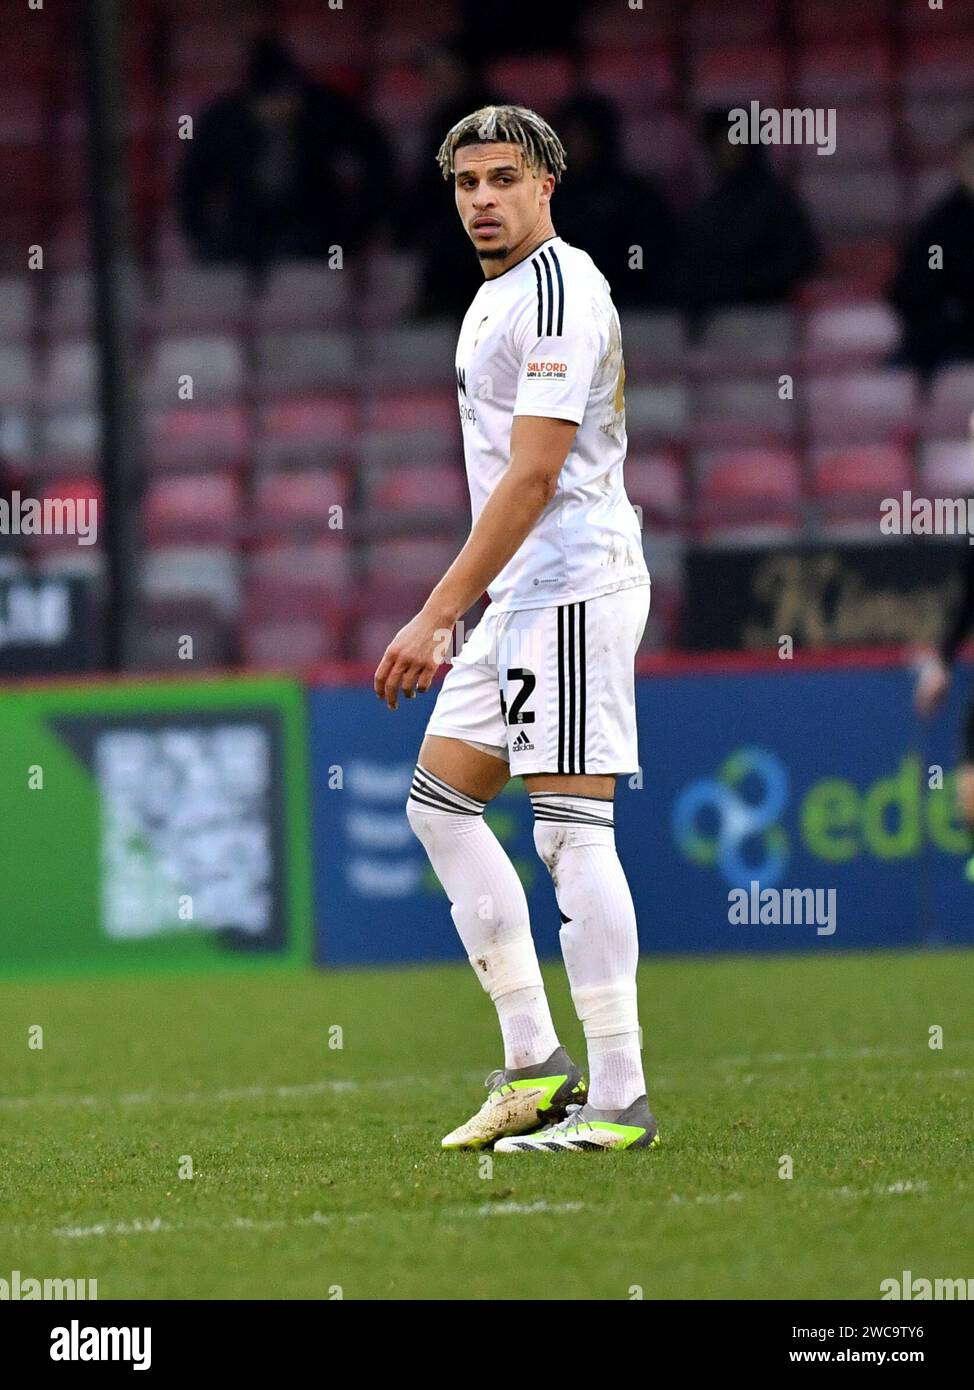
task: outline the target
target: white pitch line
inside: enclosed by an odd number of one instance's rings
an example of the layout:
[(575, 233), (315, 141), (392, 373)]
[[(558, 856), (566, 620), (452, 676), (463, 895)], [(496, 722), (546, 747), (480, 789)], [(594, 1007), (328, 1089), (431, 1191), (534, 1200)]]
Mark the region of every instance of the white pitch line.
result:
[[(332, 1079), (293, 1084), (269, 1085), (258, 1083), (249, 1086), (173, 1093), (146, 1091), (115, 1094), (39, 1094), (32, 1096), (0, 1096), (0, 1109), (24, 1109), (37, 1105), (59, 1108), (87, 1108), (152, 1104), (175, 1105), (211, 1104), (247, 1100), (284, 1099), (321, 1094), (351, 1094), (361, 1090), (427, 1086), (431, 1084), (464, 1084), (484, 1079), (481, 1071), (443, 1074), (365, 1079)], [(694, 1070), (863, 1060), (891, 1060), (914, 1057), (925, 1050), (923, 1043), (914, 1046), (890, 1047), (867, 1046), (855, 1049), (825, 1049), (802, 1053), (781, 1052), (710, 1058), (659, 1058), (661, 1073), (654, 1071), (652, 1056), (646, 1059), (650, 1084), (673, 1085), (673, 1079), (665, 1074), (669, 1070), (690, 1067)], [(922, 1077), (938, 1071), (957, 1077), (967, 1074), (968, 1068), (925, 1068)], [(943, 1049), (943, 1058), (949, 1051), (974, 1049), (974, 1040), (958, 1040)]]
[[(239, 1215), (222, 1220), (196, 1219), (174, 1222), (157, 1217), (129, 1222), (99, 1223), (88, 1226), (62, 1226), (46, 1232), (48, 1236), (64, 1239), (83, 1239), (165, 1233), (193, 1230), (211, 1231), (260, 1232), (315, 1226), (325, 1227), (392, 1216), (401, 1221), (440, 1218), (448, 1220), (480, 1219), (493, 1216), (574, 1215), (587, 1209), (588, 1204), (578, 1201), (550, 1203), (545, 1200), (523, 1203), (498, 1200), (483, 1202), (477, 1205), (419, 1211), (341, 1212), (324, 1213), (316, 1211), (309, 1215), (284, 1218), (261, 1218)], [(810, 1197), (853, 1199), (927, 1194), (931, 1187), (926, 1180), (902, 1179), (855, 1189), (849, 1186), (812, 1190)], [(746, 1202), (760, 1196), (753, 1190), (748, 1193), (662, 1193), (645, 1199), (648, 1205), (669, 1206), (709, 1206)], [(37, 1235), (38, 1227), (16, 1227), (3, 1232), (9, 1236)], [(967, 1188), (965, 1184), (950, 1189), (951, 1194)]]
[(37, 1105), (59, 1108), (89, 1108), (119, 1105), (128, 1107), (148, 1104), (177, 1105), (209, 1104), (242, 1100), (285, 1099), (329, 1093), (344, 1094), (370, 1089), (385, 1089), (436, 1084), (464, 1083), (475, 1079), (484, 1080), (481, 1072), (469, 1072), (356, 1080), (338, 1079), (283, 1085), (256, 1084), (244, 1087), (225, 1088), (214, 1091), (195, 1090), (181, 1093), (147, 1091), (97, 1095), (85, 1094), (39, 1094), (32, 1096), (0, 1096), (0, 1109), (24, 1109)]

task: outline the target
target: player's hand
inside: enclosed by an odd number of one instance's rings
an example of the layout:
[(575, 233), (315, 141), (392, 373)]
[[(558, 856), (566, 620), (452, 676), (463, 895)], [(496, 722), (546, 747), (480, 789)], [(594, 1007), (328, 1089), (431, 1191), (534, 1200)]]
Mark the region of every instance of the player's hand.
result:
[(919, 672), (914, 692), (914, 707), (920, 716), (929, 717), (938, 708), (945, 696), (950, 684), (950, 670), (937, 655), (931, 655), (924, 660)]
[(400, 690), (407, 699), (427, 691), (439, 666), (446, 658), (446, 651), (452, 629), (424, 609), (398, 632), (387, 648), (375, 674), (374, 689), (379, 699), (385, 700), (391, 710), (397, 709)]

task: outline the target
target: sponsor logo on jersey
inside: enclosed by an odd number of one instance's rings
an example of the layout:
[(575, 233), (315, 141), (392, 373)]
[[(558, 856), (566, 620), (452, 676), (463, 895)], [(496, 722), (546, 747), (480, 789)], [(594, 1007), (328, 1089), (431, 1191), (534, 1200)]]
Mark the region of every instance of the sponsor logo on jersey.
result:
[(528, 363), (526, 375), (526, 379), (530, 380), (551, 379), (565, 380), (567, 375), (568, 364), (562, 361), (534, 360)]
[(465, 368), (456, 367), (456, 381), (458, 390), (466, 397), (466, 375)]

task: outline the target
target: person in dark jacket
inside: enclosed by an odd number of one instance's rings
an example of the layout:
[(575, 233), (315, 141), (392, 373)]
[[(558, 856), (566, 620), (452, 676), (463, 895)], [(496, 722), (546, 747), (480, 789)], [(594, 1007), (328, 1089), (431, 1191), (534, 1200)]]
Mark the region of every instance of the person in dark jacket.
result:
[(889, 300), (903, 318), (903, 337), (895, 362), (911, 365), (926, 373), (947, 362), (974, 358), (974, 124), (964, 131), (958, 150), (956, 185), (924, 216), (905, 249), (899, 268), (889, 288)]
[(266, 36), (255, 42), (243, 88), (216, 101), (199, 119), (179, 173), (178, 198), (183, 230), (197, 257), (203, 262), (247, 264), (259, 268), (282, 259), (326, 257), (330, 245), (340, 245), (344, 254), (355, 253), (377, 229), (393, 170), (391, 149), (379, 128), (342, 94), (310, 81), (278, 39)]
[(694, 314), (733, 305), (767, 305), (785, 302), (805, 278), (815, 273), (819, 263), (819, 249), (811, 221), (801, 201), (771, 167), (764, 146), (731, 143), (728, 110), (709, 111), (703, 120), (702, 137), (713, 175), (712, 189), (689, 213), (683, 229), (682, 246), (668, 283), (668, 298), (673, 305)]
[(418, 250), (421, 256), (421, 271), (413, 312), (416, 317), (461, 319), (483, 280), (483, 271), (467, 244), (455, 236), (456, 212), (452, 188), (444, 179), (435, 159), (424, 152), (438, 150), (444, 132), (471, 112), (498, 101), (484, 85), (481, 65), (461, 43), (446, 41), (432, 45), (423, 55), (423, 71), (430, 97), (430, 109), (418, 147), (425, 155), (414, 175), (403, 185), (399, 201), (399, 241), (402, 246)]
[[(914, 707), (920, 716), (929, 717), (935, 713), (948, 693), (957, 656), (974, 623), (974, 547), (969, 544), (962, 546), (959, 570), (959, 580), (939, 644), (920, 664), (914, 690)], [(969, 703), (962, 733), (960, 756), (956, 774), (956, 794), (958, 810), (969, 835), (965, 876), (968, 881), (974, 883), (974, 703)], [(969, 512), (974, 499), (967, 499)]]
[[(563, 108), (555, 122), (565, 146), (568, 167), (557, 197), (558, 227), (565, 240), (588, 252), (607, 278), (617, 305), (630, 307), (655, 303), (675, 250), (676, 222), (663, 193), (652, 180), (634, 175), (623, 164), (619, 111), (609, 99), (593, 94), (576, 97)], [(638, 247), (642, 264), (631, 265), (633, 247)]]

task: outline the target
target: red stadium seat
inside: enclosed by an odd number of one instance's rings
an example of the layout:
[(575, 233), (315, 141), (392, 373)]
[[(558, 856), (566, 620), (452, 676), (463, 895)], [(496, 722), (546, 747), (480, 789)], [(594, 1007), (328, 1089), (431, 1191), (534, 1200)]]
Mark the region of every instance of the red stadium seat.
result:
[[(26, 344), (34, 328), (34, 285), (27, 275), (5, 277), (0, 281), (0, 341)], [(0, 374), (0, 389), (2, 389), (2, 374)]]
[(299, 397), (292, 400), (276, 401), (265, 404), (260, 413), (255, 455), (260, 468), (289, 467), (334, 462), (353, 454), (357, 448), (359, 408), (354, 398), (349, 395)]
[(165, 268), (162, 273), (158, 298), (148, 306), (147, 325), (155, 332), (177, 334), (185, 332), (212, 330), (225, 332), (243, 324), (249, 308), (247, 283), (242, 269), (231, 267), (182, 266)]
[(821, 441), (840, 440), (881, 443), (901, 439), (913, 432), (917, 422), (917, 384), (910, 371), (894, 368), (879, 368), (810, 378), (804, 388), (803, 401), (807, 422), (813, 437)]
[(352, 588), (354, 572), (351, 547), (342, 538), (301, 545), (275, 544), (259, 547), (248, 560), (248, 592), (251, 603), (260, 603), (265, 610), (276, 609), (282, 613), (293, 611), (295, 605), (319, 611), (325, 603), (339, 605), (347, 600)]
[(695, 397), (691, 434), (696, 444), (731, 445), (744, 444), (763, 445), (784, 443), (793, 437), (796, 429), (795, 401), (781, 398), (777, 376), (768, 373), (762, 376), (738, 380), (712, 380), (701, 382)]
[(307, 330), (287, 332), (268, 332), (261, 334), (257, 341), (258, 363), (257, 389), (264, 396), (298, 395), (330, 388), (343, 391), (355, 377), (356, 367), (352, 343), (348, 335), (340, 332), (327, 333)]
[(796, 534), (801, 524), (801, 471), (798, 456), (790, 450), (710, 450), (699, 456), (696, 465), (699, 478), (694, 508), (694, 527), (697, 534), (710, 541), (744, 543), (760, 535), (785, 537)]
[(244, 383), (244, 362), (240, 344), (235, 338), (227, 335), (161, 338), (156, 344), (150, 358), (148, 374), (143, 384), (146, 401), (159, 405), (179, 405), (181, 382), (192, 379), (193, 401), (211, 406), (230, 403), (240, 397)]
[[(904, 189), (902, 177), (893, 166), (860, 170), (811, 166), (806, 165), (799, 178), (799, 190), (821, 232), (828, 237), (876, 232), (887, 233), (899, 228), (904, 210)], [(818, 162), (823, 166), (830, 165), (827, 157)]]
[(197, 474), (165, 476), (150, 483), (145, 506), (145, 523), (147, 536), (152, 543), (199, 544), (208, 542), (228, 544), (236, 539), (241, 528), (242, 500), (239, 482), (233, 475)]
[(833, 519), (866, 513), (875, 520), (878, 540), (879, 503), (883, 498), (903, 492), (912, 486), (912, 468), (908, 451), (903, 446), (866, 444), (857, 446), (825, 446), (812, 450), (812, 481), (815, 498), (826, 515)]
[(530, 92), (532, 107), (543, 114), (551, 116), (573, 93), (573, 63), (567, 56), (535, 54), (528, 57), (511, 56), (499, 58), (487, 67), (486, 82), (488, 89), (498, 94), (503, 101), (522, 102), (525, 92)]
[(248, 666), (262, 670), (301, 671), (320, 662), (333, 659), (342, 655), (340, 640), (335, 630), (317, 618), (287, 619), (282, 618), (277, 620), (250, 619), (242, 625), (241, 633), (244, 658)]
[(680, 313), (640, 312), (625, 310), (621, 316), (622, 338), (627, 375), (631, 380), (645, 374), (675, 373), (681, 371), (688, 356), (686, 319)]
[(673, 100), (677, 85), (672, 53), (669, 47), (633, 48), (627, 46), (623, 51), (616, 46), (589, 52), (585, 68), (587, 84), (591, 89), (611, 99), (625, 113), (640, 113), (665, 105)]
[(233, 619), (240, 610), (242, 598), (239, 552), (212, 544), (205, 547), (179, 545), (151, 547), (146, 553), (143, 577), (143, 590), (146, 600), (159, 610), (165, 605), (174, 608), (185, 602), (208, 609), (213, 617), (223, 620)]
[(675, 526), (681, 523), (686, 505), (684, 468), (678, 455), (673, 450), (661, 450), (651, 453), (630, 453), (625, 462), (624, 475), (626, 492), (631, 502), (642, 509), (645, 524)]
[(857, 169), (871, 165), (890, 166), (894, 159), (894, 122), (889, 108), (884, 106), (860, 106), (858, 98), (850, 98), (837, 107), (835, 122), (835, 148), (831, 155), (819, 155), (817, 144), (811, 143), (794, 147), (795, 161), (801, 169), (814, 171), (827, 163), (828, 167)]
[(931, 497), (940, 496), (971, 495), (974, 491), (974, 441), (968, 439), (930, 440), (921, 445), (919, 462), (921, 487), (924, 494)]
[(429, 466), (408, 464), (391, 470), (384, 470), (370, 480), (367, 503), (369, 510), (377, 516), (389, 514), (414, 516), (418, 519), (460, 520), (469, 515), (469, 495), (463, 469), (458, 465)]
[(694, 102), (701, 106), (717, 106), (757, 100), (766, 105), (780, 105), (786, 87), (784, 58), (779, 49), (763, 45), (751, 45), (696, 53), (693, 66), (692, 91)]
[(249, 446), (249, 430), (246, 412), (239, 406), (213, 407), (192, 403), (168, 410), (155, 412), (149, 419), (147, 433), (149, 466), (159, 470), (190, 468), (217, 469), (241, 464), (247, 457)]
[(459, 417), (455, 391), (441, 392), (414, 392), (380, 393), (374, 397), (369, 414), (369, 422), (361, 441), (361, 457), (365, 464), (396, 463), (408, 458), (423, 459), (461, 458), (462, 450)]
[(974, 409), (974, 363), (943, 366), (936, 376), (924, 410), (923, 433), (927, 438), (952, 435), (959, 436), (966, 435), (972, 427), (972, 413)]
[(325, 262), (286, 263), (274, 268), (255, 307), (255, 320), (261, 329), (335, 328), (343, 324), (350, 309), (350, 277), (347, 271), (329, 267)]
[(421, 274), (420, 256), (413, 252), (386, 252), (372, 254), (368, 259), (366, 267), (366, 293), (363, 301), (356, 304), (356, 321), (359, 326), (375, 329), (400, 326), (404, 317), (410, 313), (417, 297)]
[(425, 536), (398, 536), (371, 544), (367, 557), (366, 586), (374, 591), (394, 594), (398, 585), (403, 584), (410, 588), (432, 588), (449, 568), (462, 546), (462, 538), (446, 534)]
[(0, 345), (0, 409), (25, 404), (33, 399), (36, 389), (30, 351), (26, 345)]
[(60, 476), (73, 473), (93, 474), (97, 468), (97, 457), (101, 439), (101, 417), (92, 410), (76, 411), (53, 410), (42, 414), (40, 421), (39, 456), (36, 465), (38, 472)]
[(746, 6), (728, 5), (725, 0), (694, 0), (688, 16), (688, 37), (694, 49), (769, 40), (775, 33), (778, 17), (776, 0), (750, 0)]
[(95, 409), (98, 373), (98, 355), (96, 342), (89, 340), (78, 340), (54, 345), (48, 355), (42, 389), (43, 400), (51, 408)]
[(637, 13), (627, 6), (620, 6), (614, 3), (604, 3), (591, 9), (583, 18), (580, 31), (587, 46), (595, 48), (613, 48), (624, 51), (636, 42), (654, 43), (674, 36), (683, 12), (682, 0), (653, 0), (653, 4), (647, 4)]
[(770, 370), (787, 371), (796, 345), (796, 327), (792, 311), (786, 307), (728, 309), (716, 312), (708, 320), (696, 361), (698, 368), (707, 372), (739, 374), (763, 365)]
[(454, 323), (398, 326), (370, 334), (367, 345), (368, 365), (366, 375), (371, 389), (396, 385), (441, 389), (444, 383), (454, 379), (457, 329)]
[[(882, 101), (890, 86), (892, 73), (889, 49), (881, 39), (854, 42), (832, 42), (810, 45), (803, 50), (799, 64), (797, 83), (797, 93), (800, 105), (819, 106), (833, 106), (842, 101), (857, 102)], [(851, 108), (838, 112), (836, 126), (837, 146), (849, 135), (859, 119), (858, 109)]]
[(951, 156), (962, 133), (974, 120), (974, 104), (968, 95), (950, 97), (914, 98), (907, 103), (905, 113), (906, 132), (908, 143), (907, 151), (911, 160), (917, 163), (944, 161)]
[(253, 515), (255, 529), (259, 533), (285, 536), (341, 532), (345, 520), (344, 513), (350, 502), (349, 476), (345, 470), (304, 469), (304, 470), (261, 473), (256, 476)]
[(809, 38), (824, 39), (880, 35), (888, 33), (890, 21), (890, 0), (857, 0), (854, 5), (845, 0), (797, 0), (795, 17), (798, 31)]
[[(51, 482), (40, 489), (40, 498), (43, 508), (44, 502), (83, 503), (88, 506), (87, 521), (95, 523), (96, 540), (92, 545), (79, 546), (78, 535), (64, 530), (61, 534), (47, 533), (29, 538), (31, 552), (38, 555), (51, 551), (75, 551), (80, 548), (90, 552), (103, 545), (104, 527), (104, 498), (101, 484), (92, 478), (73, 477)], [(64, 512), (65, 524), (70, 514)]]
[[(901, 79), (904, 87), (910, 95), (954, 94), (969, 97), (971, 88), (971, 36), (962, 34), (932, 37), (928, 34), (924, 37), (919, 37), (908, 44)], [(931, 28), (936, 30), (935, 17)]]
[(689, 386), (683, 381), (668, 381), (626, 386), (625, 397), (627, 434), (630, 444), (638, 446), (668, 441), (678, 442), (684, 439), (689, 428), (690, 414)]
[(811, 311), (806, 319), (803, 352), (804, 365), (808, 370), (824, 371), (844, 365), (881, 362), (893, 349), (899, 337), (899, 320), (884, 302), (874, 301), (820, 307)]
[(371, 108), (374, 115), (390, 126), (402, 121), (420, 124), (428, 114), (431, 104), (431, 94), (430, 87), (417, 63), (413, 61), (387, 63), (379, 67), (373, 78)]
[(625, 119), (623, 135), (625, 162), (634, 171), (651, 173), (661, 177), (670, 178), (692, 165), (694, 154), (694, 138), (687, 119), (674, 112), (662, 110), (648, 115), (640, 114), (630, 115)]

